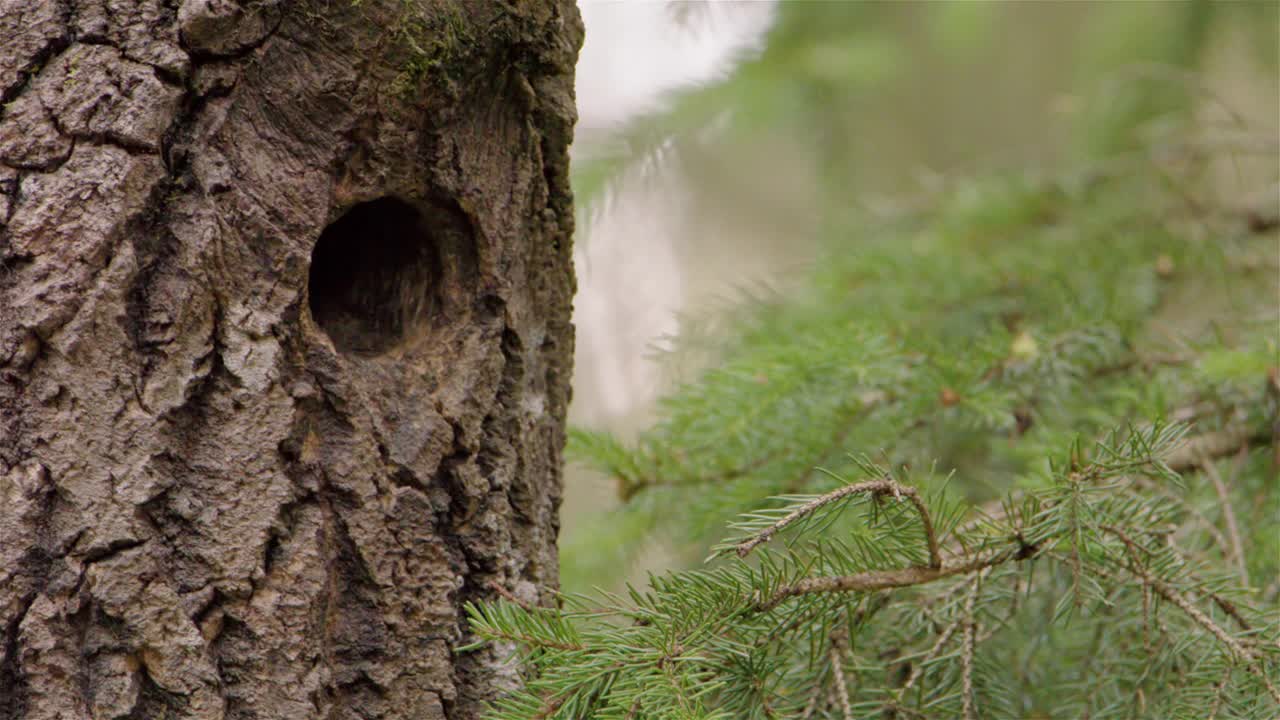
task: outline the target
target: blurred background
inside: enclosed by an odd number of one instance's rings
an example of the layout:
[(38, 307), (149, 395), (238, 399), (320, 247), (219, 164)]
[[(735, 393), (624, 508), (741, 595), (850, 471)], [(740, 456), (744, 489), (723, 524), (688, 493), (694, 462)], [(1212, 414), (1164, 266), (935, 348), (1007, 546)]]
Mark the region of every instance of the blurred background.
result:
[[(580, 0), (587, 35), (578, 66), (579, 125), (572, 159), (578, 207), (576, 321), (578, 338), (572, 424), (632, 436), (653, 419), (656, 399), (674, 384), (692, 378), (714, 355), (714, 329), (739, 301), (782, 293), (799, 280), (822, 244), (840, 241), (824, 230), (858, 217), (892, 216), (953, 187), (958, 179), (999, 173), (1039, 176), (1076, 171), (1091, 160), (1127, 152), (1136, 139), (1193, 125), (1203, 137), (1242, 148), (1220, 164), (1218, 190), (1225, 204), (1257, 202), (1245, 195), (1276, 176), (1276, 145), (1280, 143), (1280, 2), (1181, 0), (1083, 2), (1046, 0), (861, 2), (834, 0), (667, 2), (660, 0)], [(679, 562), (659, 540), (651, 540), (634, 565), (606, 574), (582, 556), (596, 551), (586, 521), (619, 503), (612, 481), (571, 464), (566, 481), (562, 539), (563, 585), (568, 592), (610, 587)]]

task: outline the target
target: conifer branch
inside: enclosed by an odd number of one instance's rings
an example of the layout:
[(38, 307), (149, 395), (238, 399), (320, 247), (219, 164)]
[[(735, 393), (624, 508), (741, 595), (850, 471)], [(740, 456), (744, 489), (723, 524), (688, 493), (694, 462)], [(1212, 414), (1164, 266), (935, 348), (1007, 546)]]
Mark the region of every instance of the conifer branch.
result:
[[(1275, 602), (1279, 590), (1236, 585), (1277, 570), (1264, 518), (1277, 501), (1269, 467), (1250, 447), (1277, 445), (1280, 370), (1269, 370), (1268, 396), (1258, 403), (1258, 370), (1274, 367), (1274, 311), (1260, 306), (1219, 319), (1223, 331), (1210, 334), (1177, 318), (1174, 302), (1216, 302), (1204, 288), (1258, 280), (1240, 273), (1242, 252), (1257, 266), (1259, 239), (1238, 233), (1213, 254), (1162, 211), (1181, 200), (1133, 173), (1112, 171), (1087, 183), (973, 184), (973, 199), (879, 229), (858, 228), (857, 251), (819, 267), (813, 285), (745, 313), (725, 343), (727, 362), (666, 400), (662, 420), (631, 448), (599, 432), (576, 438), (582, 455), (621, 479), (631, 500), (614, 535), (631, 539), (656, 531), (692, 551), (728, 518), (739, 517), (705, 568), (663, 575), (598, 609), (565, 612), (500, 603), (500, 609), (474, 617), (478, 637), (520, 642), (531, 680), (496, 720), (529, 720), (555, 700), (554, 717), (839, 717), (881, 709), (887, 718), (1019, 717), (1026, 712), (1110, 720), (1134, 716), (1274, 716)], [(851, 447), (882, 452), (893, 474), (853, 456), (862, 475), (834, 491), (818, 473)], [(1036, 677), (988, 678), (987, 658), (1034, 657)], [(1024, 628), (1041, 611), (1053, 626), (1031, 654)], [(933, 461), (959, 470), (958, 483), (913, 475)], [(964, 508), (957, 499), (987, 489), (1006, 498), (1001, 504)], [(1060, 259), (1064, 226), (1081, 240)], [(1070, 438), (1100, 436), (1107, 426), (1118, 429), (1087, 447)], [(1249, 496), (1252, 516), (1224, 503)], [(1219, 459), (1241, 456), (1238, 478)]]
[(1113, 526), (1102, 526), (1103, 530), (1121, 540), (1129, 554), (1129, 561), (1128, 569), (1143, 582), (1150, 586), (1155, 592), (1178, 608), (1192, 620), (1211, 634), (1230, 651), (1233, 657), (1246, 662), (1246, 669), (1261, 680), (1276, 703), (1280, 704), (1280, 691), (1271, 682), (1253, 650), (1244, 645), (1173, 588), (1159, 578), (1152, 575), (1141, 563), (1139, 556), (1144, 549), (1122, 530)]
[(587, 649), (580, 644), (575, 644), (552, 640), (518, 632), (499, 631), (492, 634), (493, 639), (499, 639), (522, 644), (534, 648), (551, 649), (569, 652), (582, 651)]
[(930, 559), (928, 567), (934, 570), (941, 569), (942, 561), (939, 546), (930, 514), (915, 488), (903, 485), (886, 478), (848, 485), (813, 499), (789, 513), (777, 522), (737, 545), (736, 552), (740, 558), (745, 557), (760, 545), (767, 542), (776, 534), (797, 521), (812, 514), (824, 506), (853, 495), (868, 494), (875, 496), (891, 495), (898, 499), (905, 497), (910, 500), (919, 515), (925, 534)]
[(827, 593), (866, 592), (927, 584), (951, 577), (973, 573), (1012, 561), (1018, 561), (1034, 557), (1038, 551), (1031, 547), (1014, 547), (961, 564), (936, 568), (920, 567), (874, 571), (842, 576), (822, 576), (806, 578), (777, 588), (772, 595), (756, 604), (754, 610), (762, 612), (772, 610), (791, 598), (807, 595)]
[(1127, 548), (1130, 558), (1129, 570), (1159, 595), (1179, 608), (1194, 621), (1212, 634), (1237, 657), (1243, 659), (1253, 659), (1252, 653), (1210, 618), (1161, 580), (1153, 576), (1142, 565), (1138, 556), (1143, 549), (1122, 530), (1112, 526), (1103, 526), (1103, 530), (1119, 538)]
[[(1270, 444), (1272, 440), (1270, 436), (1243, 425), (1234, 425), (1220, 430), (1186, 438), (1180, 446), (1173, 449), (1164, 456), (1163, 463), (1171, 472), (1182, 474), (1199, 468), (1207, 461), (1235, 455), (1255, 444)], [(1024, 494), (1016, 494), (1011, 498), (1004, 498), (985, 503), (975, 510), (975, 518), (959, 526), (951, 535), (957, 540), (951, 551), (962, 551), (958, 541), (983, 525), (994, 525), (1008, 520), (1007, 508), (1012, 507), (1023, 498)], [(1224, 550), (1228, 549), (1226, 539), (1209, 520), (1181, 499), (1171, 498), (1183, 505), (1189, 512), (1202, 518), (1209, 533), (1215, 534)], [(1168, 491), (1145, 478), (1138, 476), (1132, 478), (1137, 488), (1158, 491), (1167, 497)], [(1087, 468), (1080, 473), (1080, 477), (1089, 477), (1091, 471)]]
[(1206, 591), (1205, 594), (1226, 614), (1234, 620), (1239, 625), (1241, 629), (1247, 632), (1253, 629), (1251, 625), (1243, 616), (1235, 604), (1215, 593)]

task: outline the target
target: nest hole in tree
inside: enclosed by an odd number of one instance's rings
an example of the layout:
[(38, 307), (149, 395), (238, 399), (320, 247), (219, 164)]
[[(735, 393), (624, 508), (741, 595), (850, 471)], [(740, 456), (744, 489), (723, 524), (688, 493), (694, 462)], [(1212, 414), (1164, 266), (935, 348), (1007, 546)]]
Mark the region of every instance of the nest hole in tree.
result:
[(384, 197), (354, 206), (323, 231), (313, 249), (309, 277), (309, 303), (312, 316), (341, 352), (364, 355), (379, 355), (430, 330), (433, 316), (440, 310), (442, 285), (446, 280), (439, 243), (433, 238), (426, 215), (416, 206), (395, 197)]

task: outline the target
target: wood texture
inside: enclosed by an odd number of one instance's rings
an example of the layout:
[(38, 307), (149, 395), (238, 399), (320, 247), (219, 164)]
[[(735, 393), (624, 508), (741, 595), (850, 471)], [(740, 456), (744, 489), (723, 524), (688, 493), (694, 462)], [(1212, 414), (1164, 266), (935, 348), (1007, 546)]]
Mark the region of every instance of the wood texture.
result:
[(454, 654), (465, 635), (460, 603), (484, 597), (491, 581), (530, 601), (549, 603), (555, 585), (561, 451), (572, 354), (570, 237), (573, 217), (566, 168), (573, 123), (572, 70), (583, 31), (572, 0), (405, 2), (401, 0), (0, 0), (0, 435), (0, 720), (99, 718), (475, 718), (481, 702), (517, 680), (495, 651)]

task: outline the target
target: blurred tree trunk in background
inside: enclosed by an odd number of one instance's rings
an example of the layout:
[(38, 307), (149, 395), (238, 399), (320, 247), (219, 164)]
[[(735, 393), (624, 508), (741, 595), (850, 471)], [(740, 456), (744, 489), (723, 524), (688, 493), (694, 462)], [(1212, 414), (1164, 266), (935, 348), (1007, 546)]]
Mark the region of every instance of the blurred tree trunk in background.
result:
[(461, 604), (502, 587), (531, 602), (548, 602), (557, 581), (556, 539), (564, 420), (572, 353), (570, 236), (573, 221), (566, 155), (574, 117), (571, 74), (583, 31), (572, 0), (413, 3), (400, 0), (0, 0), (0, 567), (0, 718), (475, 718), (481, 701), (516, 679), (491, 651), (454, 655), (462, 636)]

